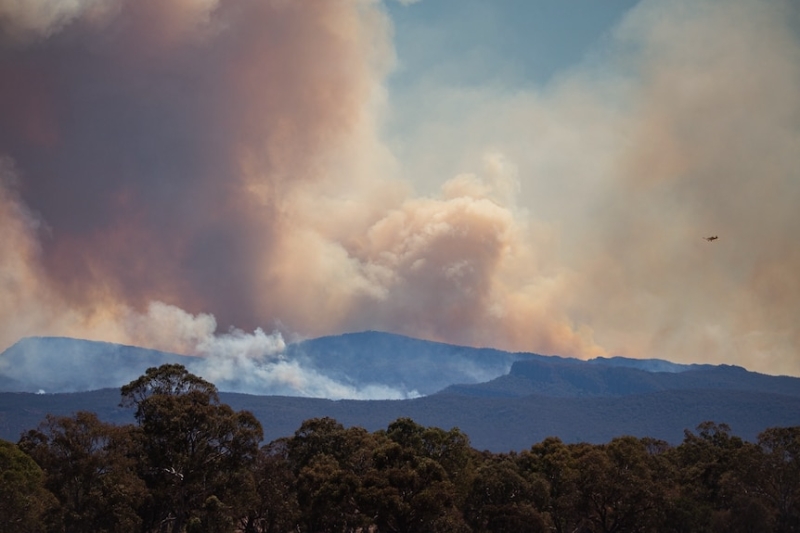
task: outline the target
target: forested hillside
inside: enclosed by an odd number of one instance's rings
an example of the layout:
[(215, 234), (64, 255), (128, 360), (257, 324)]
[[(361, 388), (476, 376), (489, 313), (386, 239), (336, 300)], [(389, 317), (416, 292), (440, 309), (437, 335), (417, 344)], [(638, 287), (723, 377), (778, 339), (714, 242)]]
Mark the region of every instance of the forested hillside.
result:
[[(737, 436), (752, 442), (767, 428), (800, 425), (800, 397), (780, 394), (733, 390), (701, 390), (668, 390), (632, 396), (567, 398), (537, 395), (522, 397), (488, 397), (447, 393), (409, 400), (383, 401), (327, 400), (323, 399), (219, 393), (221, 400), (236, 409), (251, 411), (262, 424), (266, 442), (291, 435), (306, 420), (313, 418), (334, 418), (346, 427), (357, 426), (373, 431), (385, 428), (397, 418), (410, 418), (423, 425), (449, 428), (456, 426), (469, 435), (474, 448), (498, 452), (521, 451), (550, 436), (556, 436), (566, 443), (587, 442), (597, 444), (607, 442), (619, 435), (656, 438), (678, 446), (686, 431), (707, 420), (725, 421)], [(100, 420), (120, 425), (134, 422), (132, 410), (119, 407), (119, 389), (105, 389), (99, 391), (63, 394), (0, 393), (0, 439), (16, 441), (22, 432), (35, 428), (46, 414), (66, 416), (81, 410), (95, 412)]]
[(774, 427), (762, 432), (754, 443), (740, 439), (724, 423), (704, 422), (675, 446), (650, 437), (619, 436), (601, 444), (569, 443), (548, 437), (516, 453), (495, 453), (473, 449), (467, 434), (458, 429), (426, 426), (402, 417), (373, 432), (326, 417), (306, 420), (292, 435), (261, 446), (263, 429), (252, 413), (221, 403), (215, 386), (175, 364), (153, 368), (121, 389), (121, 404), (133, 413), (134, 424), (119, 425), (103, 422), (91, 411), (45, 418), (38, 429), (26, 432), (16, 444), (0, 441), (0, 532), (246, 532), (250, 533), (307, 532), (636, 532), (800, 531), (800, 427)]

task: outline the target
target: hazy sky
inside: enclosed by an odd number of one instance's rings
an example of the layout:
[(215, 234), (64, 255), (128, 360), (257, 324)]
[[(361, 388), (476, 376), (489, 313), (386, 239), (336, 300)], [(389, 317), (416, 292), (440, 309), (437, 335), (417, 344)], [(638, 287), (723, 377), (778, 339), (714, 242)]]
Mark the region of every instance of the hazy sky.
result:
[(581, 357), (611, 355), (740, 365), (767, 373), (800, 375), (800, 9), (794, 0), (723, 0), (536, 2), (525, 0), (59, 0), (0, 0), (0, 350), (27, 335), (67, 335), (199, 354), (236, 349), (244, 353), (276, 352), (284, 339), (375, 329), (446, 342)]

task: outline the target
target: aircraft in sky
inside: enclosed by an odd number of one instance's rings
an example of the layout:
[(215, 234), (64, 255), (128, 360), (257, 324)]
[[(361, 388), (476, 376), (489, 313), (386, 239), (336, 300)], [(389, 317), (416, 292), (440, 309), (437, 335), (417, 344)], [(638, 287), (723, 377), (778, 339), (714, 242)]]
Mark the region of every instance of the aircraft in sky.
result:
[(703, 237), (706, 241), (711, 242), (719, 238), (715, 235), (713, 236), (707, 237)]

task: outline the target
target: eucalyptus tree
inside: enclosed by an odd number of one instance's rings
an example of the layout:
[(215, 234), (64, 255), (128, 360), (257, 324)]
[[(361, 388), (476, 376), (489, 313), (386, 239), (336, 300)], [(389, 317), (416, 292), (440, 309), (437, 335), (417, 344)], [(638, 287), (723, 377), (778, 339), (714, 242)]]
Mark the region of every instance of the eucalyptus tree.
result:
[(542, 533), (550, 529), (540, 509), (544, 507), (548, 497), (546, 484), (539, 478), (531, 478), (523, 476), (517, 456), (484, 454), (481, 458), (467, 499), (464, 506), (465, 519), (474, 533), (482, 533), (512, 531), (520, 533)]
[(739, 468), (733, 473), (730, 485), (733, 496), (737, 498), (734, 514), (739, 524), (758, 524), (765, 531), (796, 532), (800, 530), (800, 426), (769, 428), (758, 435), (757, 443), (745, 448), (739, 457)]
[(421, 426), (408, 418), (401, 418), (390, 424), (385, 432), (377, 432), (376, 437), (380, 440), (373, 453), (374, 468), (368, 475), (364, 482), (363, 498), (367, 508), (371, 510), (378, 531), (396, 533), (464, 532), (469, 530), (461, 511), (461, 507), (468, 492), (471, 472), (471, 450), (467, 436), (457, 429), (447, 431), (437, 428)]
[(696, 434), (689, 430), (685, 430), (683, 442), (671, 452), (672, 460), (676, 470), (679, 492), (673, 499), (672, 506), (669, 512), (670, 530), (682, 532), (729, 531), (734, 525), (731, 520), (731, 510), (734, 506), (731, 494), (729, 481), (732, 475), (741, 465), (742, 452), (746, 449), (746, 443), (740, 438), (732, 434), (731, 428), (726, 424), (707, 421), (698, 425)]
[(32, 457), (45, 472), (45, 485), (59, 501), (58, 515), (53, 521), (62, 524), (66, 531), (78, 533), (113, 532), (134, 532), (139, 530), (141, 521), (137, 513), (138, 507), (146, 498), (146, 489), (137, 472), (130, 426), (117, 426), (100, 421), (95, 413), (79, 412), (70, 417), (48, 415), (37, 429), (26, 432), (20, 440), (20, 447)]
[(142, 512), (146, 529), (179, 533), (187, 529), (225, 531), (234, 529), (240, 511), (237, 502), (245, 500), (253, 488), (251, 467), (255, 461), (263, 434), (259, 421), (248, 411), (235, 412), (230, 406), (220, 403), (216, 386), (188, 372), (183, 365), (169, 364), (148, 369), (144, 375), (121, 388), (122, 407), (134, 407), (141, 453), (140, 474), (147, 484), (151, 497)]
[(375, 437), (360, 427), (346, 428), (331, 417), (307, 419), (286, 443), (287, 456), (296, 477), (297, 500), (300, 507), (300, 523), (302, 531), (319, 532), (346, 532), (365, 531), (374, 524), (370, 513), (365, 510), (362, 496), (364, 480), (373, 467), (372, 451), (375, 445)]
[(0, 533), (35, 533), (43, 530), (45, 514), (57, 505), (54, 496), (45, 489), (43, 472), (34, 460), (13, 443), (0, 440)]
[(247, 511), (240, 516), (240, 530), (244, 533), (282, 533), (295, 530), (301, 516), (297, 495), (297, 479), (288, 457), (287, 438), (281, 438), (262, 447), (252, 468), (254, 489), (247, 503)]
[(661, 467), (659, 455), (651, 453), (646, 441), (628, 436), (616, 438), (604, 445), (585, 445), (574, 456), (579, 500), (577, 510), (582, 518), (583, 529), (599, 533), (630, 533), (658, 531), (667, 510), (667, 499), (671, 486), (671, 479), (664, 475), (665, 470)]
[(579, 519), (578, 515), (579, 497), (578, 473), (573, 452), (581, 446), (564, 444), (558, 437), (548, 437), (521, 454), (517, 461), (520, 465), (520, 472), (530, 483), (543, 485), (546, 495), (542, 500), (539, 508), (551, 530), (557, 533), (565, 533), (579, 530)]

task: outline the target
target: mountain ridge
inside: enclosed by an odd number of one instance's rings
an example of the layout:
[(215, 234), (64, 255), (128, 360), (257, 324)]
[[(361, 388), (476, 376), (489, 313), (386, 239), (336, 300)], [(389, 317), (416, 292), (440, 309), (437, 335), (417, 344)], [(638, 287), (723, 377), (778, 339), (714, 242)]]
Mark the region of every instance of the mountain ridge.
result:
[[(384, 428), (397, 418), (408, 417), (423, 425), (447, 429), (457, 427), (466, 433), (474, 447), (495, 452), (521, 451), (551, 435), (567, 442), (603, 443), (622, 435), (660, 439), (672, 444), (679, 444), (686, 430), (694, 430), (700, 423), (710, 420), (728, 424), (736, 435), (753, 442), (758, 433), (770, 427), (800, 426), (800, 397), (771, 393), (728, 390), (697, 390), (671, 390), (621, 397), (557, 397), (538, 395), (516, 398), (480, 398), (444, 393), (408, 400), (340, 400), (279, 396), (263, 396), (233, 393), (220, 393), (220, 400), (236, 410), (249, 410), (262, 422), (265, 442), (292, 435), (304, 421), (312, 418), (331, 417), (348, 427), (359, 426), (371, 431)], [(119, 407), (120, 395), (117, 389), (103, 389), (96, 391), (58, 394), (0, 393), (0, 438), (15, 442), (23, 431), (35, 428), (46, 414), (69, 416), (80, 410), (94, 411), (103, 420), (118, 424), (133, 423), (133, 411)]]
[(509, 373), (484, 383), (452, 385), (443, 391), (464, 395), (491, 396), (495, 395), (519, 397), (536, 394), (560, 397), (581, 396), (621, 396), (668, 390), (694, 389), (733, 390), (771, 392), (793, 396), (800, 396), (800, 379), (788, 376), (772, 376), (749, 371), (735, 365), (693, 365), (680, 372), (653, 372), (631, 367), (562, 364), (552, 361), (520, 361), (513, 364)]
[[(248, 368), (239, 360), (194, 357), (133, 346), (64, 337), (30, 337), (22, 339), (0, 354), (0, 390), (12, 392), (73, 392), (120, 386), (142, 374), (148, 367), (168, 363), (181, 363), (193, 372), (215, 382), (221, 391), (315, 396), (342, 398), (399, 398), (429, 395), (454, 385), (484, 383), (508, 374), (515, 363), (528, 361), (532, 364), (571, 364), (604, 368), (634, 368), (649, 372), (681, 373), (698, 367), (658, 359), (600, 358), (583, 361), (575, 358), (526, 352), (509, 352), (493, 348), (460, 346), (377, 331), (364, 331), (304, 340), (288, 344), (283, 353), (247, 362)], [(318, 386), (293, 389), (292, 384), (269, 379), (277, 370)]]
[[(358, 425), (371, 431), (383, 428), (399, 417), (409, 417), (424, 425), (463, 429), (477, 448), (504, 451), (524, 449), (546, 437), (555, 436), (567, 442), (604, 442), (621, 435), (648, 436), (677, 444), (685, 432), (708, 420), (730, 424), (736, 434), (751, 440), (767, 427), (800, 425), (800, 377), (764, 375), (731, 365), (682, 365), (666, 361), (608, 358), (586, 361), (567, 357), (511, 353), (493, 349), (461, 347), (377, 332), (364, 332), (306, 340), (289, 345), (282, 359), (266, 363), (283, 365), (280, 370), (303, 369), (307, 376), (322, 376), (336, 383), (350, 383), (353, 389), (376, 383), (389, 389), (400, 384), (433, 391), (420, 397), (403, 399), (337, 400), (277, 394), (243, 394), (220, 389), (220, 399), (238, 410), (251, 410), (263, 424), (266, 441), (291, 435), (305, 419), (329, 416), (348, 426)], [(58, 375), (62, 380), (85, 372), (126, 380), (113, 387), (82, 392), (37, 394), (38, 386), (27, 392), (0, 392), (0, 439), (17, 440), (22, 431), (36, 427), (46, 414), (69, 415), (79, 410), (96, 411), (101, 419), (117, 423), (133, 422), (132, 411), (119, 408), (119, 386), (141, 375), (147, 367), (171, 361), (208, 364), (209, 360), (126, 347), (109, 356), (104, 350), (118, 349), (113, 344), (43, 339), (21, 343), (61, 348), (56, 354), (27, 356), (22, 350), (0, 353), (0, 385), (51, 361), (51, 366), (70, 364)], [(100, 363), (105, 356), (121, 367), (115, 371)], [(80, 353), (69, 359), (78, 347), (97, 349), (95, 353)], [(126, 366), (126, 358), (135, 359), (141, 368)], [(476, 381), (480, 373), (495, 374), (485, 381)]]

